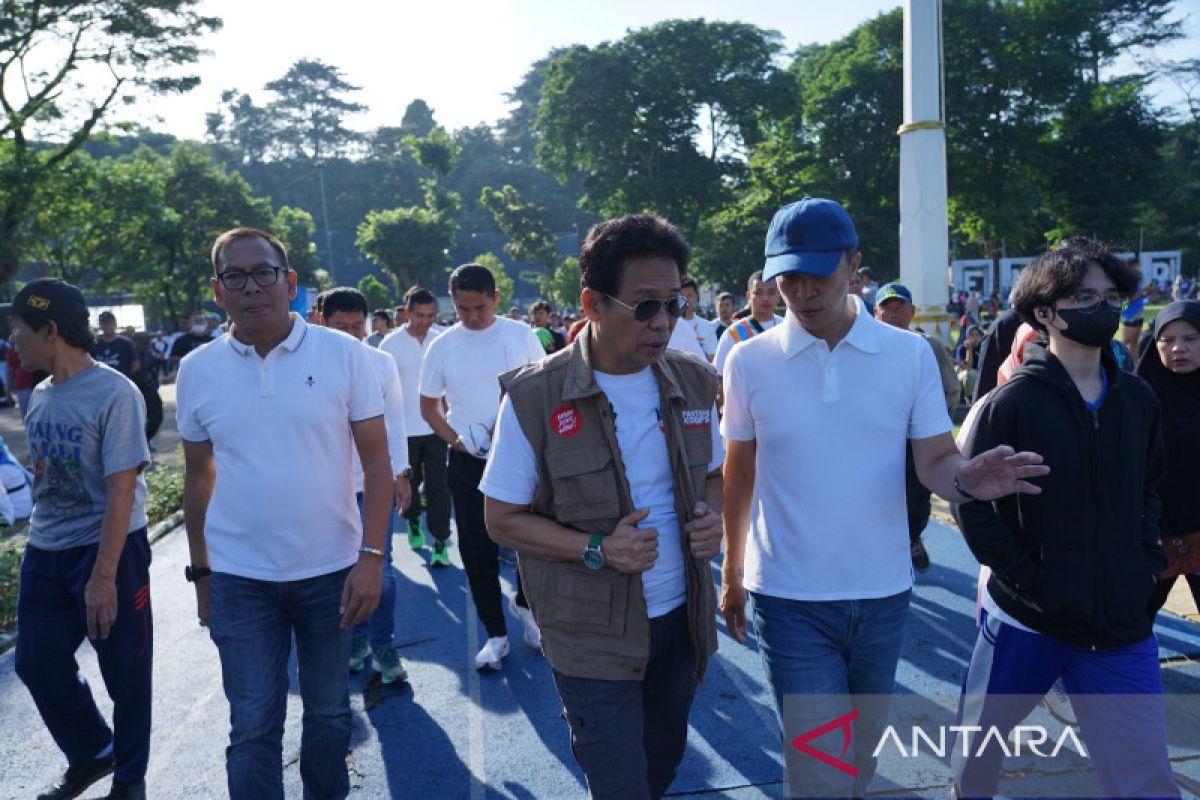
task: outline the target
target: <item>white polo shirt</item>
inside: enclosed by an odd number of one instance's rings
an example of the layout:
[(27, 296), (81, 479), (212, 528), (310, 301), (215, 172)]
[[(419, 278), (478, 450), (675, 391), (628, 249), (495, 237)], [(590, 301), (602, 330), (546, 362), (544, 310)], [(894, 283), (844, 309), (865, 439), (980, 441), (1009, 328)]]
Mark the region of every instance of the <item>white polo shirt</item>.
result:
[(433, 434), (433, 430), (420, 414), (420, 401), (419, 382), (422, 359), (432, 341), (446, 329), (436, 324), (431, 326), (423, 342), (419, 341), (408, 332), (408, 323), (400, 328), (390, 333), (379, 345), (379, 349), (390, 354), (397, 365), (404, 398), (404, 413), (407, 436), (411, 437), (429, 435)]
[(499, 375), (545, 357), (545, 352), (532, 328), (521, 322), (498, 316), (488, 328), (478, 331), (456, 324), (439, 336), (427, 349), (421, 366), (420, 393), (423, 397), (437, 398), (445, 396), (448, 406), (447, 422), (465, 441), (478, 440), (485, 430), (488, 437), (496, 422), (500, 403)]
[[(384, 405), (384, 416), (387, 433), (388, 449), (393, 478), (409, 466), (405, 417), (404, 393), (399, 380), (398, 370), (394, 360), (390, 355), (363, 342), (360, 343), (366, 348), (381, 388)], [(355, 493), (363, 491), (365, 477), (356, 447), (354, 451)]]
[(182, 439), (191, 442), (212, 441), (217, 479), (206, 517), (205, 533), (212, 570), (270, 582), (300, 580), (340, 570), (355, 563), (363, 532), (354, 496), (352, 423), (382, 416), (384, 409), (381, 388), (366, 347), (345, 333), (309, 324), (293, 313), (293, 327), (287, 338), (264, 357), (229, 334), (183, 358), (177, 381), (177, 424)]
[(847, 336), (830, 351), (824, 341), (807, 333), (790, 312), (782, 324), (732, 348), (723, 378), (725, 403), (721, 431), (729, 441), (756, 441), (756, 469), (744, 566), (747, 590), (794, 600), (837, 600), (881, 598), (907, 590), (912, 584), (905, 492), (905, 439), (925, 439), (951, 430), (933, 351), (920, 336), (875, 321), (856, 298), (857, 316)]

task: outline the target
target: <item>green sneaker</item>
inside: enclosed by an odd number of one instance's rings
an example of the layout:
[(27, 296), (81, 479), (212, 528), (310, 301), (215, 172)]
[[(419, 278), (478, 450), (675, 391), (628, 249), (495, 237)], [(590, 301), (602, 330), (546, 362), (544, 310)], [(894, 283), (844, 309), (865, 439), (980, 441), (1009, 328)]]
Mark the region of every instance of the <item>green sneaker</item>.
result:
[(390, 684), (396, 681), (407, 681), (408, 675), (402, 660), (397, 650), (394, 646), (389, 645), (374, 656), (374, 669), (381, 674), (382, 684)]
[(449, 567), (451, 564), (448, 554), (445, 542), (437, 541), (433, 546), (430, 561), (431, 566)]
[(408, 525), (409, 530), (408, 537), (409, 546), (413, 551), (417, 551), (421, 549), (425, 546), (425, 537), (419, 521), (415, 522), (409, 520)]
[(349, 663), (349, 668), (351, 672), (358, 672), (363, 669), (365, 661), (372, 653), (369, 643), (366, 637), (354, 637), (351, 643)]

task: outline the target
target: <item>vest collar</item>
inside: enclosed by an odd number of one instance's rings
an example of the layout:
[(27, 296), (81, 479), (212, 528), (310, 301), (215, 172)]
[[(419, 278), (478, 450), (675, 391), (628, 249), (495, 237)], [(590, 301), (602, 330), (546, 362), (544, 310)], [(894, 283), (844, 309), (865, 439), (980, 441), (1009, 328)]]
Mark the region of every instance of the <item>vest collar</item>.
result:
[[(567, 374), (563, 389), (562, 399), (569, 401), (593, 396), (602, 392), (595, 380), (591, 354), (591, 325), (586, 325), (579, 332), (575, 340), (569, 347)], [(683, 399), (684, 395), (676, 380), (672, 370), (668, 367), (664, 355), (650, 365), (659, 386), (663, 388), (668, 399)]]

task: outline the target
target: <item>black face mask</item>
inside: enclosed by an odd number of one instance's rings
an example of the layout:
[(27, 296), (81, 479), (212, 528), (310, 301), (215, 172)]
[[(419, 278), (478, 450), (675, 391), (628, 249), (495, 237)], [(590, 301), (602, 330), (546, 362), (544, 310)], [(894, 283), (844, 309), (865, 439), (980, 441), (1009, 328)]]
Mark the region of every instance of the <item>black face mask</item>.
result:
[(1093, 312), (1085, 314), (1078, 309), (1060, 309), (1056, 312), (1069, 327), (1059, 331), (1064, 337), (1085, 346), (1094, 347), (1105, 347), (1117, 332), (1120, 321), (1120, 310), (1103, 302)]

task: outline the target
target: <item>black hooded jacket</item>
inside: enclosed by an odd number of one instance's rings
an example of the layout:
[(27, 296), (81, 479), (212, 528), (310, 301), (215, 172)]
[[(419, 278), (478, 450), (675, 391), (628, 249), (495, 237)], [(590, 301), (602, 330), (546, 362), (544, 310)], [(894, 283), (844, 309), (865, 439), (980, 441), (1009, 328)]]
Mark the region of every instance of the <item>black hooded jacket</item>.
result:
[(1185, 320), (1200, 330), (1200, 300), (1172, 302), (1155, 317), (1151, 338), (1143, 351), (1137, 367), (1137, 374), (1149, 384), (1160, 401), (1162, 412), (1162, 427), (1166, 453), (1166, 476), (1160, 488), (1162, 508), (1161, 528), (1163, 536), (1182, 536), (1200, 531), (1200, 370), (1181, 375), (1170, 371), (1162, 362), (1154, 343), (1167, 325), (1178, 320)]
[(994, 571), (987, 587), (996, 603), (1013, 618), (1036, 631), (1085, 647), (1103, 648), (1141, 641), (1153, 630), (1146, 606), (1168, 560), (1160, 543), (1158, 487), (1165, 468), (1158, 401), (1145, 381), (1119, 370), (1109, 348), (1102, 348), (1101, 357), (1109, 387), (1098, 411), (1091, 412), (1061, 363), (1039, 342), (1026, 346), (1024, 364), (983, 403), (966, 447), (970, 457), (1002, 444), (1041, 454), (1052, 472), (1033, 481), (1043, 489), (1039, 495), (1013, 495), (994, 502), (969, 502), (956, 508), (958, 522), (975, 557)]

